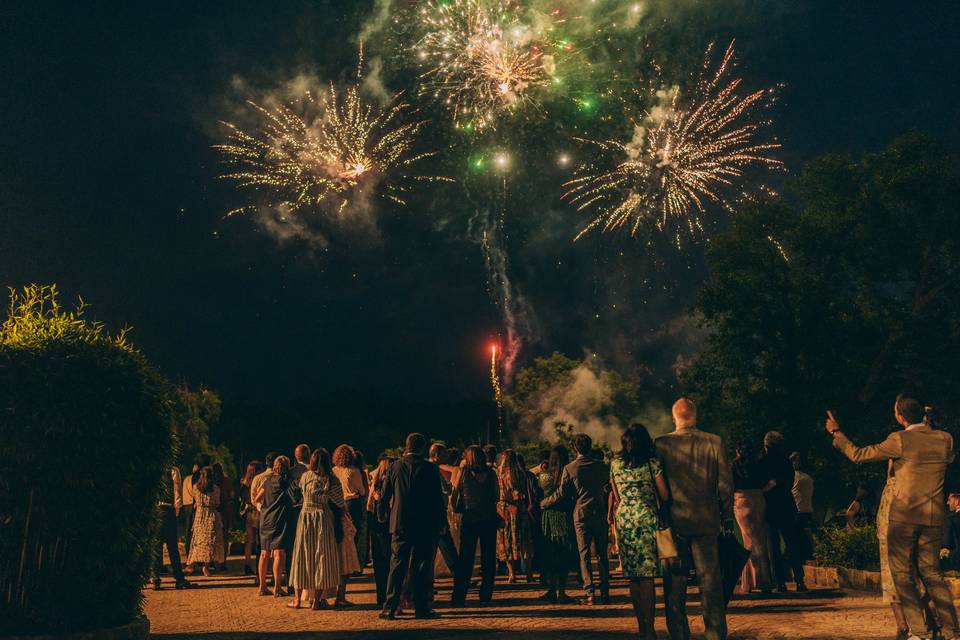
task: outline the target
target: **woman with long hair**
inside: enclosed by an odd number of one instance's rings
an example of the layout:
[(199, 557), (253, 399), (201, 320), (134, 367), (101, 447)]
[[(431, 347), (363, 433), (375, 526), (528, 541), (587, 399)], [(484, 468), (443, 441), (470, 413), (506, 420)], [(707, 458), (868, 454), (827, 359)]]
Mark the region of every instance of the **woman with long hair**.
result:
[(530, 564), (531, 523), (530, 518), (530, 489), (526, 471), (520, 463), (516, 451), (508, 448), (503, 454), (497, 473), (499, 480), (499, 496), (498, 511), (504, 522), (504, 527), (498, 531), (498, 558), (506, 563), (510, 584), (516, 583), (516, 572), (522, 562), (526, 562), (529, 571)]
[(323, 593), (338, 588), (341, 579), (340, 552), (336, 539), (334, 517), (330, 503), (342, 505), (342, 496), (339, 483), (332, 474), (330, 456), (324, 448), (318, 448), (311, 454), (308, 468), (300, 477), (300, 488), (303, 499), (303, 506), (299, 517), (291, 564), (290, 585), (294, 590), (296, 601), (287, 606), (299, 609), (304, 592), (314, 610), (328, 607)]
[(613, 495), (608, 519), (616, 528), (623, 574), (629, 581), (629, 590), (640, 633), (644, 640), (656, 640), (657, 636), (654, 629), (655, 609), (655, 578), (661, 574), (656, 535), (661, 516), (658, 505), (669, 500), (669, 490), (652, 440), (645, 426), (636, 422), (621, 435), (621, 452), (612, 460), (610, 470)]
[(452, 603), (455, 607), (464, 605), (472, 576), (478, 542), (481, 555), (481, 583), (479, 597), (481, 604), (488, 604), (492, 599), (496, 573), (496, 548), (497, 544), (499, 489), (497, 474), (489, 467), (483, 450), (476, 444), (465, 449), (463, 467), (455, 477), (451, 495), (451, 507), (462, 516), (460, 531), (460, 546), (455, 571)]
[(772, 576), (769, 558), (769, 550), (768, 533), (765, 514), (766, 502), (763, 492), (768, 480), (756, 450), (748, 441), (742, 441), (736, 445), (736, 456), (732, 463), (734, 486), (734, 515), (741, 532), (744, 548), (750, 552), (750, 556), (742, 571), (740, 583), (741, 592), (748, 594), (757, 590), (766, 593), (772, 589)]
[(225, 561), (224, 532), (220, 510), (220, 488), (215, 482), (213, 469), (207, 465), (198, 472), (196, 480), (193, 484), (195, 513), (193, 533), (187, 564), (203, 564), (203, 575), (210, 576), (210, 570)]
[(253, 478), (263, 472), (264, 466), (260, 460), (252, 460), (247, 466), (244, 474), (240, 481), (240, 515), (244, 521), (245, 536), (244, 549), (244, 575), (254, 575), (255, 571), (251, 565), (254, 559), (255, 547), (258, 543), (259, 527), (259, 513), (252, 501), (250, 489)]
[[(267, 560), (272, 559), (272, 564), (274, 583), (274, 597), (284, 596), (282, 581), (287, 549), (291, 540), (295, 534), (296, 523), (292, 522), (293, 502), (290, 493), (290, 459), (285, 456), (278, 456), (274, 461), (271, 473), (253, 498), (254, 503), (262, 504), (260, 526), (261, 559), (266, 554)], [(265, 575), (262, 575), (258, 593), (263, 596), (271, 595), (265, 584)]]
[(370, 526), (371, 553), (376, 587), (377, 606), (381, 609), (386, 601), (386, 591), (391, 553), (391, 536), (389, 528), (390, 503), (382, 500), (383, 488), (394, 460), (387, 453), (383, 453), (379, 456), (377, 466), (371, 474), (370, 485), (367, 504), (367, 509)]
[[(573, 561), (576, 553), (576, 543), (572, 517), (572, 504), (562, 501), (552, 507), (542, 510), (540, 517), (540, 537), (538, 551), (541, 574), (547, 586), (547, 591), (540, 598), (552, 603), (567, 603), (571, 601), (565, 591), (567, 577), (571, 568), (575, 566)], [(563, 445), (556, 445), (550, 452), (546, 463), (537, 475), (537, 481), (543, 494), (547, 496), (552, 495), (560, 486), (560, 482), (564, 468), (570, 462), (568, 450)]]

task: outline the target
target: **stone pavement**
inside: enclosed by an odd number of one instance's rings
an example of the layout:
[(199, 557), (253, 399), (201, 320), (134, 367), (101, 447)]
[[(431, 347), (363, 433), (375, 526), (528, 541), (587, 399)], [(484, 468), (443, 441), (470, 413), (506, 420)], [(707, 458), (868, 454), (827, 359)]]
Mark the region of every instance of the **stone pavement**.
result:
[[(578, 605), (545, 605), (536, 599), (541, 590), (535, 585), (498, 583), (492, 607), (451, 609), (442, 606), (450, 597), (451, 580), (438, 579), (437, 607), (444, 617), (428, 621), (415, 620), (409, 615), (392, 622), (377, 619), (372, 578), (369, 574), (351, 580), (347, 597), (358, 605), (346, 611), (291, 610), (285, 607), (293, 598), (258, 597), (252, 578), (240, 576), (237, 571), (208, 578), (192, 577), (198, 588), (185, 591), (173, 591), (171, 579), (165, 578), (162, 591), (145, 590), (145, 608), (155, 639), (183, 640), (201, 637), (207, 640), (305, 640), (309, 639), (376, 640), (606, 640), (637, 637), (637, 628), (623, 580), (614, 579), (613, 604), (589, 608)], [(891, 612), (876, 595), (817, 589), (801, 597), (793, 593), (781, 598), (736, 598), (731, 604), (728, 619), (731, 640), (819, 640), (824, 639), (874, 640), (893, 636)], [(690, 598), (691, 627), (695, 637), (703, 633), (695, 587)], [(658, 605), (657, 626), (661, 640), (667, 639), (661, 599)]]

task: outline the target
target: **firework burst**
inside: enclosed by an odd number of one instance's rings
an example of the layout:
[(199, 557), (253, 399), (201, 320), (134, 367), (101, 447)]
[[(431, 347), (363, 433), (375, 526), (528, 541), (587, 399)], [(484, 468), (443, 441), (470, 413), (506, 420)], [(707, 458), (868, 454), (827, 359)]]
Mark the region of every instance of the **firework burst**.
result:
[(580, 210), (596, 209), (595, 217), (574, 239), (578, 239), (592, 230), (611, 231), (626, 227), (633, 236), (644, 226), (655, 226), (660, 232), (669, 227), (674, 229), (678, 246), (684, 230), (694, 235), (703, 233), (702, 216), (710, 202), (733, 212), (735, 194), (745, 195), (745, 188), (738, 185), (748, 166), (779, 167), (783, 164), (770, 154), (781, 145), (759, 140), (770, 121), (754, 119), (755, 113), (769, 104), (773, 91), (761, 90), (745, 95), (737, 91), (742, 80), (727, 78), (733, 66), (734, 46), (732, 41), (717, 68), (711, 72), (710, 62), (712, 47), (708, 48), (701, 77), (688, 101), (676, 87), (657, 91), (640, 121), (634, 121), (634, 136), (629, 142), (581, 140), (611, 154), (623, 155), (626, 159), (609, 171), (596, 171), (593, 166), (582, 167), (579, 176), (565, 184), (567, 190), (564, 196)]
[(413, 166), (435, 152), (415, 153), (413, 149), (424, 121), (399, 122), (412, 111), (396, 96), (384, 109), (365, 104), (360, 95), (359, 85), (353, 85), (341, 93), (332, 85), (319, 95), (306, 91), (302, 100), (269, 108), (248, 100), (249, 106), (261, 124), (248, 132), (231, 123), (223, 123), (228, 129), (228, 142), (215, 146), (229, 170), (220, 175), (242, 189), (255, 191), (259, 201), (230, 211), (227, 215), (255, 211), (260, 203), (293, 213), (309, 208), (321, 208), (341, 214), (349, 211), (352, 204), (365, 201), (369, 195), (375, 194), (403, 205), (406, 193), (418, 182), (450, 181), (443, 177), (418, 175)]
[(413, 49), (420, 62), (427, 69), (421, 76), (421, 94), (437, 98), (448, 107), (456, 124), (462, 123), (480, 129), (492, 126), (498, 115), (535, 103), (534, 90), (549, 85), (555, 68), (555, 55), (545, 52), (537, 33), (519, 19), (516, 4), (499, 0), (436, 0), (425, 6), (420, 13), (421, 26), (425, 34)]

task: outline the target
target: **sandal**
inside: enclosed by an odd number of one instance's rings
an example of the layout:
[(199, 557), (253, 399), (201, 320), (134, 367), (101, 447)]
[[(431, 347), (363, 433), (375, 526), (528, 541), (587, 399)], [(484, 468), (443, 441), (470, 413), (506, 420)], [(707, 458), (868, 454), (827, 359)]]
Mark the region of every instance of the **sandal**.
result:
[(259, 590), (258, 595), (261, 596), (270, 596), (274, 594), (269, 590), (270, 589), (265, 588)]

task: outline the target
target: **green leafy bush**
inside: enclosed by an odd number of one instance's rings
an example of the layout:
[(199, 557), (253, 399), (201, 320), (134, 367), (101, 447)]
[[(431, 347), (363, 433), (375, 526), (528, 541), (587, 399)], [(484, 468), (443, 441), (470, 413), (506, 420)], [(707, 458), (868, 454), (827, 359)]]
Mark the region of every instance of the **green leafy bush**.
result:
[(815, 560), (818, 565), (873, 571), (879, 570), (879, 548), (875, 525), (870, 524), (857, 527), (852, 530), (842, 527), (831, 526), (823, 528), (817, 533), (815, 545)]
[(142, 589), (150, 563), (159, 480), (172, 459), (173, 442), (169, 386), (126, 339), (123, 332), (113, 337), (100, 324), (85, 320), (82, 306), (70, 313), (58, 305), (56, 287), (32, 286), (11, 294), (9, 315), (0, 327), (0, 633), (37, 633), (85, 630), (126, 624), (141, 613)]

